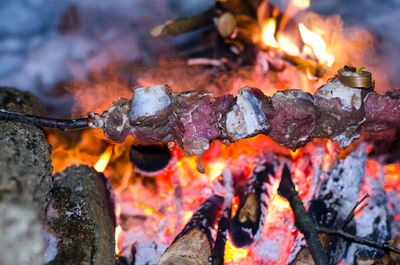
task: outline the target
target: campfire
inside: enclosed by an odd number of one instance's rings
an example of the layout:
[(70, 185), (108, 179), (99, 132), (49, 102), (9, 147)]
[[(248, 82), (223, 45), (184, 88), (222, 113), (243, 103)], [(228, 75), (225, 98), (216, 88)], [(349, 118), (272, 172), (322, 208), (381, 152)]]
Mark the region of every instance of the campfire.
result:
[[(75, 81), (68, 86), (75, 99), (72, 119), (55, 119), (43, 116), (37, 99), (31, 94), (7, 87), (0, 87), (0, 140), (4, 149), (1, 155), (0, 207), (5, 214), (0, 219), (0, 227), (5, 237), (0, 242), (0, 264), (114, 264), (118, 265), (173, 264), (400, 264), (400, 132), (400, 92), (390, 85), (384, 71), (367, 59), (373, 53), (372, 36), (364, 30), (343, 27), (339, 16), (324, 18), (307, 10), (310, 4), (308, 0), (292, 0), (283, 10), (265, 1), (234, 1), (215, 1), (215, 5), (201, 13), (155, 25), (150, 32), (154, 39), (197, 31), (207, 37), (197, 43), (199, 50), (174, 58), (162, 59), (158, 66), (115, 63), (103, 72), (94, 74), (91, 81)], [(127, 86), (126, 75), (135, 81)]]

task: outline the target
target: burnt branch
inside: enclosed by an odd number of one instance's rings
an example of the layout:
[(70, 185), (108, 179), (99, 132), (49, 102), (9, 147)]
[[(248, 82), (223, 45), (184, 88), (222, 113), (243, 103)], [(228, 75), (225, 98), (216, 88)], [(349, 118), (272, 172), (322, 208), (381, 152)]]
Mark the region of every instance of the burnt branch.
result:
[(218, 229), (216, 238), (213, 250), (212, 261), (212, 265), (224, 265), (224, 256), (225, 252), (226, 240), (227, 233), (230, 227), (232, 207), (232, 201), (234, 192), (233, 189), (233, 182), (231, 173), (228, 169), (223, 172), (223, 178), (226, 194), (224, 201), (222, 212), (219, 218), (218, 223)]
[(328, 264), (328, 258), (323, 247), (319, 237), (316, 227), (308, 213), (304, 207), (303, 203), (299, 197), (292, 180), (290, 171), (287, 165), (285, 164), (283, 169), (281, 181), (278, 189), (278, 193), (289, 201), (291, 207), (295, 217), (295, 226), (303, 233), (306, 240), (312, 256), (316, 264), (317, 265), (324, 265)]
[(34, 116), (36, 115), (30, 115), (21, 113), (11, 112), (0, 108), (0, 119), (32, 124), (37, 126), (41, 126), (60, 129), (61, 130), (66, 130), (77, 129), (88, 128), (88, 118), (72, 119), (56, 119)]
[(363, 198), (356, 202), (356, 203), (343, 222), (343, 223), (341, 227), (341, 229), (345, 229), (343, 228), (353, 219), (354, 215), (354, 213), (357, 208), (363, 201), (369, 197), (369, 195), (367, 192), (363, 197)]
[(381, 249), (387, 251), (391, 251), (396, 253), (400, 253), (400, 249), (396, 248), (391, 245), (387, 243), (382, 243), (371, 240), (357, 236), (347, 233), (341, 230), (330, 229), (328, 228), (317, 226), (317, 228), (316, 228), (318, 232), (323, 233), (340, 236), (350, 241), (351, 241), (362, 244)]

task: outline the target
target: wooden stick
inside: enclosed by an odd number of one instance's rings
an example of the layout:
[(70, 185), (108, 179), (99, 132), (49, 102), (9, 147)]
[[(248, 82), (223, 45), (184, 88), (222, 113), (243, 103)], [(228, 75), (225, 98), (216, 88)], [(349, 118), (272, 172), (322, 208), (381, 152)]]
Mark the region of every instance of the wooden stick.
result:
[(305, 209), (303, 203), (299, 197), (292, 180), (290, 171), (287, 165), (285, 163), (282, 174), (281, 182), (278, 189), (278, 193), (289, 201), (291, 207), (295, 217), (295, 226), (303, 233), (306, 240), (312, 256), (314, 261), (316, 265), (324, 265), (328, 264), (328, 259), (319, 237), (316, 227), (308, 213)]
[(210, 258), (212, 254), (213, 240), (211, 236), (211, 231), (216, 219), (217, 214), (220, 210), (223, 200), (222, 196), (214, 195), (210, 197), (210, 198), (203, 202), (182, 231), (175, 239), (162, 255), (157, 265), (182, 264), (193, 264), (210, 265)]
[(150, 32), (151, 36), (156, 37), (160, 37), (168, 35), (175, 36), (204, 27), (208, 25), (212, 25), (212, 18), (215, 12), (214, 8), (210, 9), (197, 15), (189, 16), (184, 18), (180, 18), (175, 20), (166, 20), (163, 24), (153, 27)]
[(261, 235), (268, 203), (269, 203), (269, 196), (267, 186), (270, 183), (269, 178), (274, 176), (274, 170), (273, 165), (265, 161), (256, 167), (249, 178), (245, 192), (241, 197), (239, 207), (232, 222), (230, 233), (232, 241), (237, 247), (247, 246), (251, 244)]
[(229, 230), (231, 217), (232, 205), (233, 193), (234, 195), (232, 175), (228, 169), (223, 172), (223, 177), (226, 194), (221, 215), (218, 221), (218, 230), (214, 246), (212, 258), (212, 265), (224, 265), (224, 260), (226, 241), (227, 231)]
[(0, 119), (8, 120), (26, 123), (47, 127), (56, 128), (64, 131), (65, 130), (77, 129), (88, 128), (88, 118), (83, 118), (70, 120), (62, 119), (54, 119), (41, 117), (21, 113), (11, 112), (0, 108)]
[(387, 251), (392, 251), (400, 254), (400, 249), (394, 247), (387, 243), (382, 243), (350, 234), (345, 232), (341, 230), (330, 229), (328, 228), (317, 226), (317, 231), (323, 233), (339, 236), (354, 242), (362, 244), (381, 249)]

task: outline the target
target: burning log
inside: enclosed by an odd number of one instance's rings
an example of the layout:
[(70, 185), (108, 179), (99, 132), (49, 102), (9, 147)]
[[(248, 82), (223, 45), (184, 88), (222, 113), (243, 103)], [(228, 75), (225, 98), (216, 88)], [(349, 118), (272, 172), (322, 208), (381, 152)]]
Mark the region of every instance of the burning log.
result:
[[(52, 167), (50, 159), (50, 146), (46, 140), (42, 131), (34, 125), (0, 120), (0, 144), (1, 148), (0, 157), (0, 229), (1, 233), (0, 248), (0, 265), (23, 265), (27, 264), (38, 265), (44, 265), (45, 244), (43, 226), (47, 197), (52, 185)], [(31, 114), (40, 112), (38, 99), (30, 93), (22, 92), (10, 87), (0, 87), (0, 107), (8, 110)]]
[[(364, 176), (367, 153), (365, 150), (365, 145), (360, 145), (358, 149), (352, 153), (343, 160), (335, 161), (327, 173), (323, 173), (320, 177), (322, 180), (309, 208), (309, 213), (312, 217), (314, 222), (319, 226), (334, 229), (342, 228), (343, 223), (346, 221), (348, 214), (352, 212), (353, 207), (357, 200), (361, 187)], [(349, 243), (342, 238), (335, 236), (324, 236), (323, 241), (324, 247), (329, 259), (329, 264), (337, 264), (343, 257), (348, 247)], [(294, 245), (290, 260), (295, 264), (306, 256), (307, 249), (301, 243), (301, 238)], [(354, 222), (347, 224), (345, 231), (351, 232), (354, 228)]]
[(223, 197), (216, 195), (214, 195), (203, 202), (182, 231), (175, 239), (163, 254), (159, 260), (158, 265), (179, 264), (194, 264), (209, 265), (212, 254), (213, 240), (211, 235), (211, 231), (214, 224), (216, 216), (220, 209), (223, 202)]
[(249, 178), (247, 186), (244, 191), (240, 196), (240, 202), (239, 207), (232, 221), (231, 226), (230, 233), (232, 241), (237, 247), (242, 247), (250, 245), (256, 240), (260, 238), (264, 223), (268, 204), (269, 204), (270, 200), (269, 192), (267, 187), (270, 182), (270, 178), (275, 176), (274, 168), (271, 163), (263, 161), (258, 161), (258, 162)]
[(51, 189), (50, 201), (47, 208), (46, 225), (48, 235), (48, 239), (51, 244), (47, 250), (47, 261), (49, 265), (64, 264), (115, 264), (115, 239), (114, 234), (116, 223), (114, 208), (114, 202), (111, 185), (104, 175), (86, 166), (74, 166), (54, 175), (55, 182), (52, 191)]

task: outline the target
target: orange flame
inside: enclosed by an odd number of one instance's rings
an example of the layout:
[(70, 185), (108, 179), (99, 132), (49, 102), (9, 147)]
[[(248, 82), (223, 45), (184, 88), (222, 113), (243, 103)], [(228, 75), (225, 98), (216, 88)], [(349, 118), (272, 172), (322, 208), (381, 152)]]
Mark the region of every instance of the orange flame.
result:
[(333, 63), (335, 59), (333, 55), (328, 53), (327, 50), (327, 46), (325, 42), (322, 37), (318, 34), (308, 29), (304, 24), (300, 23), (299, 23), (298, 27), (302, 38), (305, 44), (306, 44), (311, 47), (315, 55), (322, 64), (326, 64), (328, 66), (332, 66)]
[(107, 166), (112, 154), (113, 146), (111, 145), (109, 146), (108, 146), (106, 150), (100, 157), (94, 166), (94, 169), (98, 172), (104, 172)]
[(274, 36), (276, 27), (276, 23), (275, 18), (269, 18), (265, 23), (262, 30), (262, 35), (261, 37), (262, 41), (266, 46), (278, 48), (279, 46), (279, 45), (276, 41)]
[(277, 40), (278, 38), (279, 47), (288, 54), (296, 56), (298, 56), (300, 53), (299, 49), (295, 43), (288, 37), (284, 35), (280, 34), (279, 33)]

